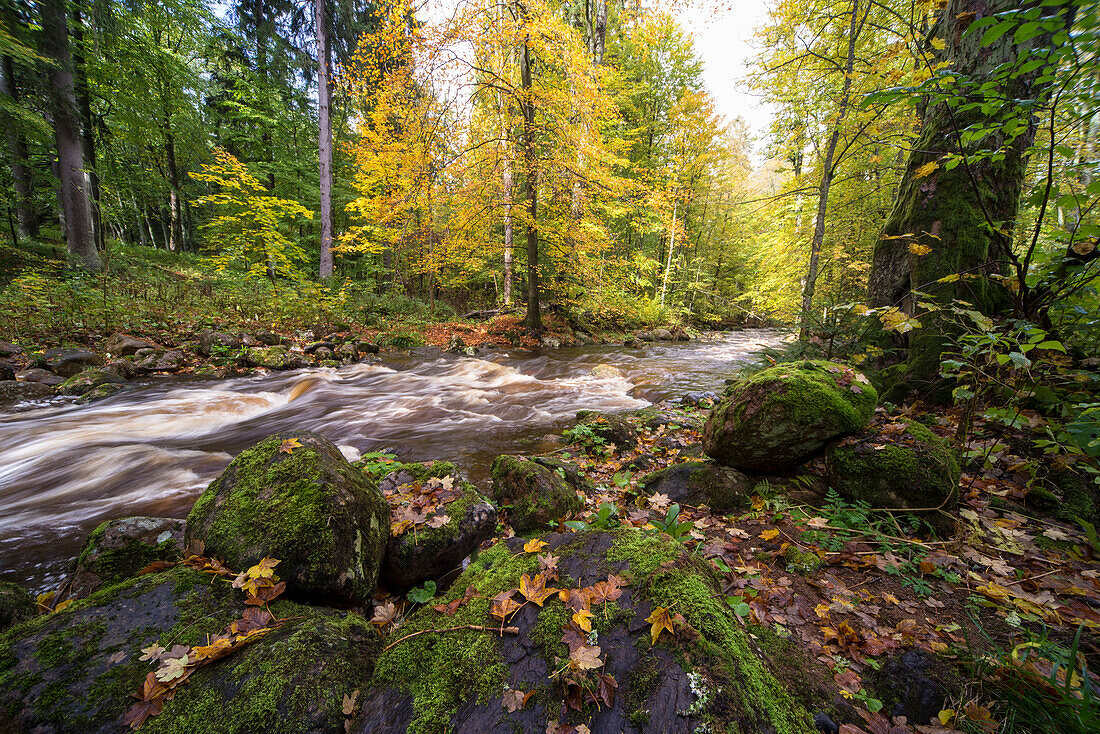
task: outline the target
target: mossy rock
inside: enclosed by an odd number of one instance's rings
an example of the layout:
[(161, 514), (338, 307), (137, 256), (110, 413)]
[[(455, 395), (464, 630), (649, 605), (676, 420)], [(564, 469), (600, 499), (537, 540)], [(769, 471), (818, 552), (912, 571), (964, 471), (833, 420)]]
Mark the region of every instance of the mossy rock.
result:
[[(1088, 473), (1052, 461), (1046, 481), (1053, 486), (1057, 500), (1057, 506), (1052, 509), (1052, 514), (1058, 519), (1075, 524), (1081, 519), (1094, 523), (1100, 523), (1100, 488)], [(1028, 495), (1029, 499), (1036, 490), (1034, 489)]]
[[(401, 492), (402, 488), (411, 485), (422, 485), (434, 478), (443, 479), (450, 478), (457, 496), (439, 504), (422, 525), (390, 537), (382, 569), (382, 578), (386, 583), (399, 587), (413, 586), (426, 580), (438, 578), (460, 567), (462, 561), (495, 532), (497, 520), (497, 508), (461, 476), (453, 464), (446, 462), (428, 462), (419, 464), (407, 464), (380, 480), (379, 489), (390, 499)], [(437, 528), (430, 525), (431, 520), (443, 516), (450, 519)]]
[(100, 369), (87, 369), (69, 378), (57, 387), (57, 392), (62, 395), (73, 396), (78, 396), (86, 394), (95, 388), (107, 384), (125, 384), (125, 380), (114, 372)]
[(134, 576), (137, 572), (155, 561), (174, 561), (181, 556), (184, 546), (184, 533), (185, 521), (172, 518), (146, 517), (130, 517), (104, 521), (88, 536), (74, 564), (70, 585), (70, 598), (84, 598), (102, 586), (109, 586)]
[(34, 597), (25, 589), (16, 583), (0, 581), (0, 631), (4, 630), (11, 626), (32, 618), (37, 614), (37, 607)]
[[(144, 576), (99, 591), (59, 612), (39, 617), (0, 634), (0, 731), (43, 734), (123, 732), (122, 718), (154, 664), (140, 659), (142, 649), (155, 643), (165, 647), (202, 644), (240, 616), (244, 608), (242, 592), (232, 589), (228, 581), (184, 567)], [(377, 649), (377, 635), (363, 617), (276, 600), (270, 609), (276, 617), (289, 620), (255, 643), (195, 671), (158, 716), (148, 720), (140, 730), (147, 734), (222, 734), (344, 732), (343, 700), (370, 678)]]
[(590, 426), (593, 434), (601, 438), (609, 444), (613, 444), (618, 450), (629, 450), (636, 447), (639, 439), (637, 431), (633, 425), (623, 416), (613, 414), (582, 410), (577, 413), (578, 424)]
[(114, 383), (108, 383), (96, 386), (81, 396), (75, 403), (83, 405), (98, 401), (115, 395), (127, 389), (127, 385)]
[(748, 499), (757, 480), (737, 470), (708, 461), (693, 461), (673, 465), (646, 475), (638, 480), (639, 491), (647, 495), (658, 493), (668, 496), (671, 501), (679, 504), (698, 505), (706, 504), (716, 511), (723, 512), (748, 505)]
[(531, 460), (516, 456), (504, 455), (496, 458), (491, 465), (492, 485), (492, 496), (499, 506), (508, 506), (508, 520), (516, 532), (525, 532), (546, 526), (582, 509), (583, 502), (568, 479), (568, 472), (563, 468), (553, 469)]
[(249, 366), (263, 368), (275, 371), (292, 369), (303, 365), (304, 361), (292, 355), (286, 346), (272, 346), (270, 347), (257, 347), (246, 349), (241, 359)]
[(287, 583), (289, 593), (296, 596), (341, 599), (369, 603), (373, 595), (390, 530), (390, 505), (361, 470), (349, 464), (336, 446), (322, 436), (305, 430), (272, 435), (239, 455), (199, 498), (187, 519), (186, 544), (202, 541), (205, 554), (222, 559), (233, 569), (246, 569), (264, 557), (280, 558), (279, 574)]
[[(537, 555), (523, 552), (523, 539), (511, 538), (482, 553), (439, 601), (443, 604), (462, 598), (472, 586), (474, 594), (450, 617), (428, 605), (420, 609), (384, 641), (394, 647), (381, 655), (353, 732), (376, 734), (459, 732), (543, 732), (549, 721), (586, 725), (594, 732), (766, 731), (787, 734), (815, 732), (812, 717), (771, 674), (729, 608), (709, 567), (665, 535), (633, 529), (608, 532), (552, 533), (542, 537), (549, 545), (540, 552), (558, 557), (559, 578), (552, 587), (577, 588), (606, 580), (611, 573), (629, 581), (618, 599), (594, 606), (592, 643), (599, 645), (604, 665), (597, 670), (612, 677), (619, 686), (611, 706), (585, 705), (580, 713), (564, 706), (562, 685), (551, 677), (569, 655), (561, 635), (572, 614), (554, 594), (541, 607), (529, 602), (507, 620), (519, 634), (447, 629), (466, 625), (501, 626), (489, 613), (491, 597), (519, 586), (521, 575), (537, 573)], [(673, 634), (665, 631), (654, 645), (647, 617), (659, 606), (683, 615)], [(534, 694), (523, 708), (510, 713), (501, 703), (507, 688)]]
[(56, 394), (50, 385), (33, 382), (27, 382), (10, 380), (0, 381), (0, 405), (7, 405), (27, 401), (39, 400), (52, 397)]
[(918, 422), (899, 420), (893, 429), (876, 428), (845, 440), (830, 448), (825, 456), (830, 486), (848, 500), (866, 502), (875, 507), (893, 509), (941, 508), (942, 512), (925, 512), (921, 515), (940, 532), (949, 532), (954, 522), (946, 515), (957, 507), (959, 493), (960, 467), (955, 451), (944, 441)]
[(858, 432), (867, 426), (877, 402), (877, 392), (862, 374), (845, 365), (819, 360), (778, 364), (730, 386), (725, 397), (711, 412), (702, 432), (705, 453), (720, 463), (749, 472), (779, 472), (793, 468), (818, 454), (832, 441), (842, 436)]

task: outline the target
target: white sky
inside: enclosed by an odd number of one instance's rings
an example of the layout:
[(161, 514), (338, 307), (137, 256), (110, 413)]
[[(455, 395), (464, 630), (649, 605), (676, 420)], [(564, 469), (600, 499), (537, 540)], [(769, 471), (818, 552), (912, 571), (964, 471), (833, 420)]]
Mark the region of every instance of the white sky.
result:
[(759, 160), (763, 136), (767, 131), (771, 121), (771, 112), (761, 105), (749, 89), (745, 78), (750, 60), (761, 50), (756, 38), (756, 31), (767, 19), (769, 0), (728, 0), (720, 4), (714, 0), (697, 0), (689, 6), (674, 13), (681, 26), (694, 37), (696, 53), (704, 63), (704, 83), (715, 100), (718, 111), (731, 119), (740, 116), (746, 121), (758, 142), (754, 144), (755, 157)]

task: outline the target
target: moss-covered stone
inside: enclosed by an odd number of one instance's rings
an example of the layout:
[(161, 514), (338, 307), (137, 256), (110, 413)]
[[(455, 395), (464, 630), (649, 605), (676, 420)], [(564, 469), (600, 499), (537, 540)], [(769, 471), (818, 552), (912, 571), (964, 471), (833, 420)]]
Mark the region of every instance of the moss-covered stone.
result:
[[(830, 484), (840, 494), (850, 500), (867, 502), (875, 507), (893, 509), (923, 509), (922, 515), (940, 532), (949, 532), (954, 523), (948, 515), (958, 505), (960, 468), (956, 454), (944, 440), (919, 423), (902, 420), (895, 424), (900, 427), (887, 430), (875, 429), (845, 440), (830, 449), (825, 456)], [(940, 508), (929, 512), (927, 508)]]
[(106, 383), (95, 387), (80, 396), (76, 403), (83, 405), (110, 397), (119, 393), (126, 389), (126, 385), (114, 383)]
[(111, 384), (123, 384), (127, 382), (115, 372), (94, 368), (85, 370), (71, 377), (57, 387), (57, 392), (62, 395), (75, 396), (83, 395), (102, 385)]
[(619, 450), (628, 450), (637, 446), (639, 438), (636, 429), (624, 416), (585, 410), (577, 412), (578, 423), (591, 429), (592, 434), (615, 446)]
[[(629, 582), (616, 601), (593, 607), (594, 643), (601, 647), (602, 673), (613, 676), (619, 687), (612, 706), (588, 707), (579, 715), (563, 705), (563, 691), (552, 674), (563, 667), (567, 648), (561, 641), (562, 626), (569, 621), (569, 611), (553, 596), (541, 606), (527, 603), (506, 622), (518, 635), (449, 628), (477, 625), (495, 627), (500, 623), (489, 615), (491, 597), (519, 586), (521, 574), (536, 572), (536, 556), (522, 552), (522, 539), (503, 541), (479, 556), (441, 601), (445, 603), (463, 596), (470, 585), (475, 593), (451, 618), (428, 606), (416, 612), (386, 642), (394, 646), (380, 657), (355, 732), (428, 734), (449, 731), (544, 731), (548, 720), (585, 724), (594, 731), (646, 732), (740, 731), (813, 732), (812, 718), (771, 675), (725, 603), (710, 569), (665, 535), (628, 529), (602, 533), (550, 534), (542, 538), (550, 545), (542, 551), (558, 557), (561, 577), (554, 587), (578, 588), (617, 574)], [(646, 618), (656, 606), (670, 607), (685, 618), (674, 634), (664, 633), (654, 646)], [(501, 704), (506, 687), (535, 694), (525, 708), (509, 713)], [(703, 699), (691, 691), (701, 685), (709, 691)]]
[(13, 625), (33, 618), (37, 612), (37, 607), (34, 597), (22, 587), (12, 582), (0, 581), (0, 631), (4, 630)]
[(326, 598), (352, 599), (368, 604), (373, 595), (390, 530), (390, 505), (363, 472), (349, 464), (335, 445), (315, 433), (300, 431), (273, 435), (239, 455), (198, 499), (187, 520), (186, 543), (202, 540), (206, 554), (223, 559), (233, 568), (245, 569), (266, 556), (281, 559), (279, 571), (292, 595)]
[(707, 504), (715, 511), (724, 512), (746, 505), (757, 480), (737, 470), (707, 461), (696, 461), (676, 464), (646, 475), (637, 481), (640, 491), (645, 494), (661, 493), (667, 495), (672, 502), (694, 505)]
[[(156, 643), (164, 647), (202, 644), (243, 613), (243, 595), (224, 580), (183, 567), (107, 587), (59, 612), (37, 618), (0, 634), (0, 731), (78, 734), (123, 731), (122, 718), (154, 663), (140, 660), (142, 649)], [(181, 734), (243, 734), (255, 732), (343, 732), (345, 717), (341, 710), (343, 696), (361, 687), (371, 675), (378, 637), (362, 617), (280, 601), (271, 606), (275, 617), (288, 620), (259, 641), (194, 672), (160, 714), (146, 722), (141, 731)]]
[(98, 526), (87, 538), (74, 564), (69, 587), (70, 598), (81, 598), (87, 596), (100, 587), (114, 584), (131, 577), (154, 561), (169, 561), (177, 559), (182, 554), (185, 521), (172, 518), (130, 517), (106, 521)]
[(877, 401), (877, 393), (864, 376), (847, 366), (831, 362), (808, 360), (777, 365), (730, 386), (726, 397), (712, 411), (704, 427), (703, 443), (706, 454), (721, 463), (749, 472), (783, 471), (794, 467), (820, 452), (833, 440), (844, 435), (858, 432), (867, 426)]
[(505, 455), (496, 458), (491, 467), (493, 499), (500, 505), (508, 505), (508, 520), (517, 532), (525, 532), (545, 526), (549, 523), (563, 518), (582, 509), (583, 502), (567, 479), (567, 471), (563, 468), (553, 469), (522, 457)]
[[(495, 506), (458, 473), (454, 465), (448, 462), (431, 462), (420, 464), (407, 464), (383, 478), (378, 486), (391, 502), (399, 501), (403, 488), (423, 485), (433, 479), (450, 479), (455, 497), (440, 503), (421, 525), (390, 537), (382, 570), (382, 576), (385, 582), (394, 586), (411, 586), (426, 580), (437, 578), (458, 568), (463, 560), (496, 531), (497, 511)], [(432, 527), (432, 519), (449, 518), (439, 527)], [(441, 487), (438, 491), (451, 493)]]

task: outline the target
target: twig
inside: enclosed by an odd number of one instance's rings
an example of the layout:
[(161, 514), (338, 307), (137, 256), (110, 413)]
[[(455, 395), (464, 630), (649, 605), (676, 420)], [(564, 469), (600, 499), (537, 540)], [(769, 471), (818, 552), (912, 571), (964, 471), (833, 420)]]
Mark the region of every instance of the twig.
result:
[(429, 633), (438, 633), (465, 630), (497, 633), (498, 632), (519, 635), (519, 627), (507, 627), (503, 628), (489, 627), (478, 625), (464, 625), (454, 627), (439, 629), (427, 629), (408, 634), (400, 638), (384, 648), (382, 652), (386, 652), (403, 641), (422, 634)]

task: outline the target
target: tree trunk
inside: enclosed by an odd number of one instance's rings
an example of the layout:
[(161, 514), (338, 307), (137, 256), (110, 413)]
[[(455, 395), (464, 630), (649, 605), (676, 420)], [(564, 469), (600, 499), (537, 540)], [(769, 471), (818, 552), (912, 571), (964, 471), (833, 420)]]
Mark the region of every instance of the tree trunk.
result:
[(502, 162), (502, 184), (504, 200), (503, 225), (503, 302), (505, 306), (511, 306), (513, 298), (512, 292), (513, 286), (513, 253), (514, 239), (512, 210), (513, 202), (513, 180), (511, 163), (506, 154)]
[[(1000, 66), (1022, 57), (1041, 58), (1035, 51), (1052, 46), (1050, 33), (1016, 44), (1011, 30), (989, 46), (981, 46), (982, 31), (963, 35), (973, 21), (1019, 8), (1019, 0), (949, 0), (936, 28), (945, 43), (942, 60), (950, 63), (953, 72), (967, 87), (955, 93), (954, 103), (972, 101), (980, 104), (951, 106), (941, 103), (928, 108), (902, 179), (894, 207), (875, 248), (868, 288), (868, 301), (873, 307), (897, 306), (911, 314), (915, 311), (918, 291), (946, 306), (956, 298), (968, 301), (988, 316), (1003, 311), (1011, 302), (1006, 288), (988, 276), (937, 282), (954, 275), (1004, 275), (1012, 256), (1012, 234), (1027, 166), (1026, 152), (1035, 138), (1037, 119), (1029, 115), (1027, 128), (1009, 143), (1000, 128), (975, 143), (963, 145), (960, 133), (966, 129), (997, 124), (981, 111), (982, 95), (976, 90)], [(943, 319), (926, 315), (920, 328), (910, 333), (908, 347), (911, 378), (919, 384), (937, 379), (941, 352), (950, 339), (950, 328)], [(1046, 65), (1016, 76), (990, 94), (1034, 107), (1044, 100), (1049, 82), (1039, 79), (1050, 72)], [(1072, 22), (1072, 6), (1044, 7), (1047, 16), (1064, 11), (1066, 27)], [(943, 164), (947, 155), (963, 156), (963, 162), (950, 170)], [(976, 156), (1000, 150), (1001, 157)]]
[(819, 264), (820, 253), (823, 246), (825, 223), (829, 194), (835, 171), (835, 157), (842, 126), (846, 118), (850, 104), (851, 82), (854, 66), (857, 40), (867, 15), (865, 10), (863, 21), (859, 19), (859, 0), (852, 0), (844, 78), (838, 112), (827, 144), (822, 168), (814, 233), (811, 242), (811, 248), (801, 303), (801, 316), (800, 339), (807, 339)]
[(101, 198), (97, 168), (97, 160), (87, 73), (87, 66), (84, 33), (84, 22), (78, 5), (74, 13), (74, 24), (73, 28), (75, 89), (82, 127), (81, 142), (92, 216), (93, 238), (99, 251), (105, 250), (105, 241), (101, 213)]
[(79, 120), (76, 104), (72, 56), (68, 40), (66, 8), (66, 0), (46, 0), (41, 7), (44, 50), (55, 62), (49, 73), (49, 80), (60, 183), (60, 193), (70, 263), (75, 267), (99, 271), (101, 263), (92, 235), (92, 218), (86, 189)]
[[(26, 163), (27, 157), (26, 141), (21, 130), (15, 125), (11, 125), (7, 132), (9, 151), (11, 158), (11, 171), (16, 197), (16, 214), (18, 225), (18, 236), (22, 238), (38, 237), (37, 219), (32, 206), (32, 185), (29, 169)], [(0, 93), (7, 94), (17, 105), (20, 97), (12, 56), (4, 56), (2, 72), (0, 76)]]
[(534, 109), (531, 97), (532, 93), (532, 84), (528, 21), (526, 7), (519, 3), (519, 9), (524, 27), (524, 40), (520, 50), (521, 94), (521, 107), (523, 118), (523, 137), (525, 172), (525, 187), (528, 212), (527, 233), (527, 306), (526, 323), (530, 332), (535, 333), (542, 331), (542, 324), (539, 303), (538, 246), (537, 215), (537, 157), (535, 148)]
[(327, 31), (326, 0), (315, 0), (315, 24), (318, 49), (318, 91), (320, 206), (321, 231), (319, 278), (325, 281), (333, 276), (333, 257), (332, 250), (333, 234), (332, 211), (332, 140), (330, 116), (330, 57), (326, 35)]
[(662, 282), (660, 297), (660, 304), (662, 308), (664, 307), (668, 281), (670, 276), (671, 266), (676, 239), (676, 221), (678, 209), (678, 198), (674, 203), (670, 231), (670, 242)]
[(607, 16), (607, 5), (606, 0), (598, 0), (598, 11), (596, 25), (595, 39), (596, 43), (595, 62), (597, 66), (602, 65), (605, 51), (606, 26)]
[(163, 122), (164, 128), (167, 169), (170, 188), (169, 215), (168, 249), (173, 252), (179, 251), (183, 245), (181, 236), (182, 224), (180, 186), (173, 134), (170, 130), (168, 116), (166, 115)]

